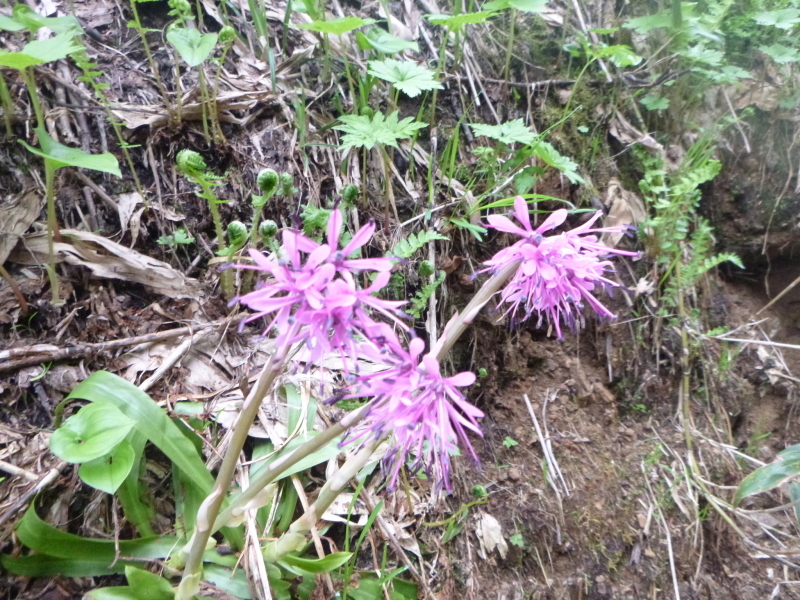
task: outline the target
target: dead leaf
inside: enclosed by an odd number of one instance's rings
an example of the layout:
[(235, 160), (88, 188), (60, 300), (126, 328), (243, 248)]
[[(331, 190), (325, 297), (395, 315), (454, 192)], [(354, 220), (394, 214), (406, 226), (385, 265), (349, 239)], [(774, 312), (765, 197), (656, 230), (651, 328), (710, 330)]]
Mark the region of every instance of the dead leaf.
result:
[(124, 233), (126, 231), (133, 215), (137, 205), (143, 203), (142, 196), (137, 192), (134, 192), (126, 194), (120, 194), (117, 199), (118, 209), (121, 229)]
[[(143, 284), (156, 292), (172, 298), (194, 298), (200, 290), (198, 281), (187, 277), (166, 263), (147, 256), (93, 233), (63, 228), (61, 232), (64, 242), (55, 244), (56, 259), (72, 265), (88, 267), (96, 278), (117, 279)], [(15, 264), (36, 265), (46, 264), (48, 255), (46, 232), (36, 232), (23, 237), (16, 246), (9, 257)]]
[[(641, 199), (634, 193), (624, 189), (617, 178), (610, 179), (604, 205), (610, 209), (608, 215), (604, 222), (604, 227), (622, 227), (632, 225), (637, 225), (645, 220), (647, 216), (645, 207)], [(605, 232), (601, 238), (603, 244), (612, 248), (616, 246), (625, 234), (624, 231)]]
[(639, 143), (652, 150), (663, 152), (663, 146), (648, 134), (643, 133), (634, 127), (623, 115), (620, 111), (616, 111), (614, 119), (610, 122), (609, 133), (625, 145), (630, 145), (635, 143)]
[(12, 250), (22, 236), (35, 221), (41, 211), (43, 204), (43, 198), (32, 190), (20, 194), (6, 196), (0, 204), (0, 212), (3, 216), (3, 223), (0, 227), (0, 265), (4, 264)]
[(488, 555), (496, 549), (504, 560), (508, 551), (508, 546), (502, 534), (502, 527), (495, 517), (486, 513), (480, 513), (477, 517), (477, 524), (475, 533), (478, 538), (480, 546), (478, 552), (482, 559), (486, 559)]

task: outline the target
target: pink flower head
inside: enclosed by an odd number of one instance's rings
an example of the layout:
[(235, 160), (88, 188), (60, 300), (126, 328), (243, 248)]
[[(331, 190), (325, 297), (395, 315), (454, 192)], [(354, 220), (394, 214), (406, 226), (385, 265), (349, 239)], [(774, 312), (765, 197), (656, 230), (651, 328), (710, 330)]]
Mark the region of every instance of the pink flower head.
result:
[[(349, 397), (360, 398), (365, 396), (373, 398), (367, 417), (353, 429), (343, 443), (374, 437), (378, 438), (387, 431), (391, 432), (390, 447), (384, 459), (383, 468), (389, 478), (389, 489), (394, 488), (400, 470), (410, 453), (415, 457), (410, 466), (412, 470), (424, 469), (437, 491), (444, 487), (450, 492), (450, 455), (455, 452), (460, 444), (467, 449), (477, 463), (478, 458), (468, 439), (466, 430), (483, 435), (476, 419), (484, 416), (480, 410), (466, 400), (460, 389), (474, 383), (475, 375), (468, 371), (449, 377), (442, 377), (439, 363), (432, 354), (423, 354), (424, 342), (417, 338), (410, 342), (408, 352), (404, 349), (389, 327), (385, 325), (383, 348), (372, 347), (373, 358), (387, 364), (389, 368), (374, 374), (359, 377), (360, 388)], [(363, 347), (362, 352), (369, 355), (371, 350)]]
[[(340, 250), (338, 244), (342, 221), (341, 211), (332, 210), (327, 229), (327, 244), (320, 244), (294, 230), (284, 230), (283, 235), (283, 258), (270, 257), (251, 249), (250, 254), (256, 265), (240, 267), (267, 272), (272, 277), (259, 289), (242, 296), (239, 300), (257, 313), (245, 319), (244, 323), (269, 315), (274, 316), (266, 330), (278, 330), (277, 346), (287, 348), (290, 344), (300, 341), (305, 342), (311, 351), (311, 362), (334, 350), (355, 358), (357, 336), (365, 337), (375, 325), (367, 310), (377, 311), (405, 328), (399, 320), (401, 302), (387, 301), (371, 296), (388, 284), (392, 264), (390, 258), (354, 259), (348, 258), (368, 242), (375, 230), (375, 225), (371, 222), (360, 229), (346, 246)], [(378, 271), (377, 275), (371, 285), (364, 289), (359, 289), (355, 276), (362, 271)]]
[(545, 237), (545, 233), (563, 224), (569, 212), (564, 209), (555, 210), (536, 230), (531, 225), (527, 203), (519, 196), (515, 199), (513, 215), (522, 227), (517, 225), (506, 216), (490, 215), (488, 219), (490, 226), (497, 230), (521, 236), (521, 240), (497, 253), (492, 259), (484, 263), (486, 268), (479, 272), (497, 273), (508, 265), (521, 260), (520, 266), (500, 293), (502, 302), (510, 304), (506, 314), (511, 314), (513, 322), (520, 322), (538, 312), (540, 325), (544, 317), (555, 327), (558, 338), (562, 337), (560, 323), (562, 319), (574, 329), (583, 321), (580, 313), (584, 300), (600, 316), (614, 318), (613, 314), (594, 297), (593, 292), (598, 285), (605, 288), (617, 287), (616, 283), (604, 277), (606, 270), (611, 268), (611, 262), (601, 259), (602, 255), (613, 254), (634, 256), (638, 253), (609, 248), (598, 241), (597, 233), (621, 231), (619, 227), (597, 228), (591, 227), (602, 213), (598, 211), (590, 220), (575, 229), (556, 235)]

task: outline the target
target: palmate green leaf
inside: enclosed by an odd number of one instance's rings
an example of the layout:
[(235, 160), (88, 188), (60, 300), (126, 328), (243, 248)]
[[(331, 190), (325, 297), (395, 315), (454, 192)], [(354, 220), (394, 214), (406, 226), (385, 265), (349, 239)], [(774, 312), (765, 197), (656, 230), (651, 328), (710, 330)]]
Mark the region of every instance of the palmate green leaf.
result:
[(72, 33), (63, 33), (46, 40), (38, 40), (27, 43), (20, 52), (9, 52), (5, 50), (0, 50), (0, 66), (6, 66), (20, 71), (31, 66), (44, 64), (65, 58), (73, 53), (83, 51), (84, 47), (79, 41), (75, 41)]
[(33, 32), (37, 32), (40, 28), (45, 27), (57, 34), (65, 33), (69, 33), (74, 36), (82, 34), (83, 30), (75, 17), (71, 15), (60, 17), (44, 17), (25, 4), (19, 3), (13, 7), (13, 20), (23, 28)]
[(361, 50), (368, 50), (372, 49), (385, 54), (395, 54), (407, 50), (419, 52), (419, 46), (417, 42), (404, 40), (389, 33), (381, 27), (374, 27), (363, 33), (357, 32), (356, 37), (358, 45)]
[(48, 160), (56, 169), (67, 166), (85, 168), (108, 173), (121, 177), (118, 162), (115, 156), (110, 153), (96, 154), (88, 154), (79, 149), (69, 147), (55, 141), (44, 128), (35, 128), (34, 130), (39, 140), (41, 148), (35, 148), (20, 140), (21, 144), (29, 151)]
[(484, 11), (498, 11), (512, 8), (523, 12), (532, 13), (540, 13), (545, 12), (546, 8), (547, 0), (496, 0), (486, 3), (482, 7)]
[(107, 455), (124, 439), (133, 426), (133, 422), (113, 406), (106, 404), (89, 404), (65, 421), (63, 425), (53, 433), (50, 439), (50, 449), (57, 456), (68, 462), (75, 463), (84, 463)]
[(79, 470), (79, 476), (87, 484), (99, 490), (112, 495), (117, 491), (132, 469), (136, 458), (134, 450), (130, 442), (123, 440), (108, 454), (82, 464)]
[(800, 474), (800, 459), (794, 457), (793, 459), (781, 460), (757, 469), (742, 480), (734, 498), (734, 506), (742, 500), (747, 497), (772, 490), (793, 479), (797, 478)]
[(641, 98), (641, 102), (649, 111), (662, 110), (666, 110), (669, 106), (669, 99), (652, 93), (648, 94)]
[(533, 133), (528, 126), (527, 127), (522, 119), (515, 119), (515, 120), (503, 123), (499, 125), (477, 124), (469, 124), (475, 135), (488, 137), (499, 141), (505, 144), (510, 145), (514, 143), (519, 143), (527, 145), (531, 144), (538, 139), (537, 134)]
[(800, 60), (800, 51), (794, 48), (778, 43), (776, 44), (760, 46), (759, 50), (772, 58), (777, 64), (786, 64)]
[(796, 8), (787, 8), (768, 11), (763, 11), (755, 14), (753, 18), (759, 24), (769, 26), (774, 26), (780, 29), (787, 30), (793, 28), (796, 24), (800, 22), (800, 11)]
[(368, 71), (372, 75), (393, 84), (399, 90), (411, 97), (416, 97), (423, 91), (444, 88), (436, 79), (434, 72), (412, 61), (400, 61), (392, 59), (386, 59), (381, 61), (370, 61)]
[(184, 61), (191, 67), (196, 67), (200, 65), (209, 57), (217, 42), (218, 35), (214, 33), (201, 34), (197, 28), (191, 28), (175, 27), (167, 32), (167, 39), (176, 49)]
[(377, 111), (372, 118), (365, 115), (348, 115), (338, 118), (342, 124), (333, 128), (345, 132), (342, 141), (341, 148), (354, 147), (363, 147), (371, 150), (376, 144), (387, 145), (397, 147), (397, 140), (411, 137), (415, 131), (425, 127), (425, 123), (416, 122), (413, 117), (408, 117), (399, 121), (399, 112), (395, 111), (387, 117)]
[(374, 19), (365, 19), (351, 16), (333, 19), (325, 21), (319, 20), (306, 24), (298, 25), (298, 29), (303, 29), (325, 34), (341, 36), (346, 33), (364, 26), (375, 23)]
[(465, 26), (471, 24), (478, 24), (486, 22), (490, 18), (496, 15), (496, 12), (490, 11), (481, 11), (483, 12), (466, 13), (453, 16), (440, 14), (429, 14), (424, 16), (433, 24), (443, 26), (453, 32), (458, 32)]
[(203, 463), (197, 450), (165, 413), (161, 407), (145, 393), (125, 379), (104, 371), (98, 371), (93, 373), (76, 387), (69, 396), (70, 399), (83, 399), (98, 403), (110, 403), (131, 419), (137, 431), (146, 437), (186, 474), (190, 481), (206, 495), (210, 493), (213, 486), (213, 478)]
[(638, 33), (643, 35), (655, 29), (664, 28), (670, 28), (672, 24), (672, 17), (671, 10), (666, 10), (653, 15), (640, 17), (632, 18), (623, 23), (623, 27), (630, 29), (634, 29)]

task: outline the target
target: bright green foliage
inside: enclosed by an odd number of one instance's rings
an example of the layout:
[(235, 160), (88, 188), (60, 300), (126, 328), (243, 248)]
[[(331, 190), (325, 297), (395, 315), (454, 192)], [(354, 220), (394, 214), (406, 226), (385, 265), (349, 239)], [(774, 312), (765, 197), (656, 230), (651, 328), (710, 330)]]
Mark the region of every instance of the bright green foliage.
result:
[(359, 189), (356, 185), (352, 184), (346, 184), (342, 189), (341, 196), (342, 194), (342, 204), (344, 208), (352, 208), (357, 200), (359, 193)]
[(356, 37), (359, 48), (363, 50), (375, 50), (384, 54), (394, 54), (408, 50), (415, 52), (419, 52), (419, 46), (417, 42), (404, 40), (389, 33), (381, 27), (373, 27), (364, 33), (358, 32)]
[(277, 172), (272, 169), (264, 169), (257, 175), (257, 184), (262, 193), (268, 198), (276, 193), (280, 180)]
[(125, 439), (105, 455), (81, 464), (78, 472), (81, 479), (89, 485), (101, 491), (111, 494), (115, 493), (126, 479), (136, 461), (136, 454), (130, 442)]
[(647, 109), (651, 111), (660, 110), (666, 110), (669, 106), (669, 99), (655, 94), (648, 94), (641, 98), (641, 102)]
[(264, 241), (268, 241), (275, 237), (278, 231), (278, 227), (274, 220), (264, 220), (259, 227), (259, 234)]
[(497, 13), (490, 11), (483, 11), (481, 12), (465, 13), (453, 16), (440, 14), (429, 14), (424, 16), (433, 24), (443, 26), (453, 32), (458, 32), (467, 25), (484, 23)]
[(171, 600), (175, 594), (173, 588), (167, 580), (151, 572), (131, 566), (125, 566), (125, 573), (129, 586), (123, 586), (99, 588), (87, 593), (84, 598), (88, 600), (141, 600), (145, 598), (153, 600)]
[(435, 266), (433, 262), (429, 260), (423, 260), (419, 265), (418, 272), (421, 277), (429, 277), (435, 273)]
[(193, 243), (196, 239), (190, 236), (184, 228), (178, 228), (173, 234), (160, 236), (157, 241), (158, 244), (166, 245), (172, 247), (179, 245), (184, 245)]
[(222, 45), (228, 45), (233, 43), (236, 39), (236, 32), (234, 28), (230, 26), (224, 26), (220, 31), (218, 35), (218, 42)]
[(777, 64), (787, 64), (798, 61), (800, 60), (800, 50), (779, 43), (775, 44), (762, 46), (758, 49), (771, 57)]
[(307, 236), (312, 237), (316, 236), (325, 230), (331, 213), (331, 209), (319, 208), (310, 205), (306, 205), (303, 209), (301, 216), (303, 224), (303, 231)]
[(75, 41), (73, 33), (69, 32), (60, 34), (47, 40), (38, 40), (27, 43), (20, 52), (11, 52), (0, 49), (0, 66), (6, 66), (20, 71), (28, 67), (44, 64), (65, 58), (73, 53), (83, 51), (84, 47), (79, 41)]
[(187, 65), (191, 67), (196, 67), (202, 64), (210, 55), (216, 45), (218, 37), (217, 33), (211, 33), (201, 34), (198, 29), (192, 28), (177, 27), (170, 29), (167, 33), (167, 40), (173, 45)]
[(108, 173), (121, 177), (117, 160), (115, 156), (109, 153), (97, 154), (88, 154), (79, 149), (66, 146), (57, 142), (42, 128), (35, 128), (34, 130), (39, 140), (41, 148), (34, 148), (20, 139), (21, 144), (32, 153), (42, 157), (55, 169), (68, 166), (90, 169)]
[(444, 88), (436, 79), (434, 72), (412, 61), (400, 61), (392, 59), (387, 59), (380, 61), (369, 61), (368, 73), (390, 83), (397, 89), (411, 97), (416, 97), (423, 91)]
[(68, 33), (74, 36), (82, 34), (83, 31), (78, 21), (74, 16), (70, 15), (62, 17), (44, 17), (25, 4), (19, 3), (13, 7), (11, 18), (5, 17), (0, 17), (0, 29), (12, 31), (17, 31), (25, 29), (35, 34), (40, 28), (44, 27), (48, 28), (57, 34)]
[(797, 479), (800, 474), (800, 445), (793, 445), (778, 453), (775, 462), (759, 468), (743, 479), (736, 493), (734, 500), (734, 505), (739, 504), (744, 498), (778, 488), (786, 483)]
[(387, 117), (382, 113), (376, 111), (372, 118), (365, 115), (346, 115), (339, 118), (341, 124), (333, 128), (345, 132), (342, 141), (341, 148), (354, 147), (363, 147), (370, 150), (376, 145), (386, 145), (397, 147), (397, 140), (411, 137), (415, 131), (427, 127), (425, 123), (416, 122), (413, 117), (408, 117), (399, 121), (399, 112), (395, 111)]
[(437, 240), (448, 240), (449, 238), (429, 229), (428, 231), (421, 231), (416, 234), (410, 234), (409, 237), (398, 242), (393, 248), (392, 253), (396, 258), (410, 258), (419, 250), (426, 246), (430, 241)]
[(200, 154), (191, 150), (186, 149), (179, 151), (176, 157), (176, 165), (181, 173), (188, 176), (200, 172), (205, 172), (207, 166), (205, 161)]
[(227, 227), (227, 234), (229, 246), (229, 252), (234, 252), (244, 246), (248, 239), (248, 229), (241, 221), (231, 221)]
[(371, 19), (364, 19), (357, 17), (345, 17), (329, 20), (319, 20), (306, 24), (298, 25), (298, 28), (304, 29), (329, 35), (335, 35), (340, 36), (348, 32), (367, 25), (373, 24), (375, 21)]
[(573, 160), (561, 154), (548, 142), (541, 141), (531, 146), (531, 152), (549, 166), (561, 171), (572, 183), (583, 183), (584, 181), (577, 172), (578, 166)]
[(503, 445), (507, 448), (511, 448), (515, 446), (519, 445), (517, 441), (509, 436), (506, 436), (503, 442)]
[(405, 311), (410, 315), (416, 318), (420, 318), (422, 313), (427, 307), (430, 298), (444, 281), (447, 274), (443, 271), (439, 271), (435, 280), (427, 284), (421, 289), (416, 294), (410, 301), (410, 307)]
[(516, 143), (528, 145), (536, 141), (538, 137), (524, 122), (522, 118), (496, 125), (480, 124), (469, 124), (475, 135), (488, 137), (509, 145)]
[(522, 534), (516, 533), (509, 537), (509, 541), (511, 544), (520, 548), (525, 548), (525, 543), (524, 538)]
[(133, 426), (133, 422), (113, 406), (105, 404), (89, 404), (65, 421), (63, 425), (52, 434), (50, 442), (51, 450), (59, 457), (68, 462), (77, 463), (83, 463), (100, 457), (108, 453), (125, 438)]
[(787, 8), (760, 12), (754, 15), (755, 22), (761, 25), (772, 26), (785, 30), (792, 29), (796, 24), (800, 23), (800, 10), (797, 8)]
[(543, 13), (547, 8), (547, 0), (494, 0), (483, 5), (483, 11), (498, 11), (508, 9), (515, 9), (523, 12), (532, 13)]
[(288, 172), (281, 173), (279, 178), (280, 182), (280, 191), (277, 193), (282, 196), (292, 196), (300, 191), (294, 186), (294, 180), (292, 174)]

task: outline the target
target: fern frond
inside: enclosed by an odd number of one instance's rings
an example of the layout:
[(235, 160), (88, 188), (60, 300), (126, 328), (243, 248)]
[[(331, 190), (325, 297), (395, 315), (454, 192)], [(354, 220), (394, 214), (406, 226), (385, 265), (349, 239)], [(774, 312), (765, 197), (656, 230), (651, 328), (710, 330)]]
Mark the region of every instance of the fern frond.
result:
[(410, 234), (408, 238), (400, 241), (393, 247), (392, 254), (398, 258), (410, 258), (417, 251), (425, 246), (429, 241), (436, 240), (447, 240), (450, 239), (434, 231), (422, 231), (417, 234)]
[(439, 271), (436, 278), (433, 282), (429, 283), (420, 290), (417, 293), (413, 299), (411, 299), (411, 307), (405, 312), (416, 318), (420, 318), (422, 312), (426, 307), (431, 296), (435, 293), (437, 289), (444, 281), (446, 277), (446, 273), (443, 271)]

